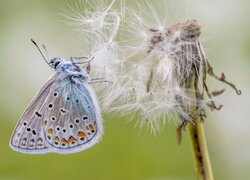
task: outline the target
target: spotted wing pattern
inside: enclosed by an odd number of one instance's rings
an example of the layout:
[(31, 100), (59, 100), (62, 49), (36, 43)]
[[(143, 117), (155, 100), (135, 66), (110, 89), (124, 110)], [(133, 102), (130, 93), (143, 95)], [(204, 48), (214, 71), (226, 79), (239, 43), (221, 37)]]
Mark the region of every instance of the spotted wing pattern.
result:
[(101, 133), (100, 114), (98, 105), (95, 99), (94, 94), (88, 84), (85, 82), (78, 84), (71, 81), (70, 78), (66, 78), (59, 83), (54, 83), (59, 86), (54, 86), (51, 90), (48, 97), (42, 110), (46, 118), (43, 122), (43, 127), (45, 138), (49, 146), (54, 152), (67, 154), (80, 151), (89, 147), (95, 144), (99, 140)]
[[(31, 103), (24, 112), (15, 129), (10, 142), (10, 146), (15, 150), (24, 153), (31, 153), (29, 154), (53, 152), (64, 154), (78, 152), (92, 146), (98, 142), (102, 134), (102, 122), (99, 107), (94, 93), (91, 88), (83, 78), (72, 75), (66, 75), (61, 72), (56, 72), (48, 81), (39, 92)], [(78, 81), (74, 81), (72, 77), (76, 78)]]
[(24, 153), (46, 153), (50, 151), (45, 142), (44, 135), (42, 128), (42, 121), (44, 121), (44, 118), (41, 112), (42, 108), (45, 106), (45, 102), (47, 98), (53, 83), (54, 82), (56, 77), (57, 77), (57, 73), (55, 73), (45, 84), (37, 94), (28, 106), (22, 115), (12, 135), (10, 142), (10, 146), (15, 150)]

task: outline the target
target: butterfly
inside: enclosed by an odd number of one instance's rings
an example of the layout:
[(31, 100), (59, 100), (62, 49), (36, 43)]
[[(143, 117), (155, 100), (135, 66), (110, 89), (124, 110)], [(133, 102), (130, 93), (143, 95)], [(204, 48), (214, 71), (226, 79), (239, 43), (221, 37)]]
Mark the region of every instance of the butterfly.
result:
[[(96, 96), (89, 83), (91, 79), (84, 68), (80, 67), (75, 58), (70, 57), (70, 62), (60, 57), (54, 57), (47, 63), (54, 68), (55, 72), (48, 80), (33, 99), (24, 112), (15, 128), (10, 141), (10, 147), (14, 150), (22, 153), (33, 154), (40, 154), (52, 152), (62, 154), (66, 154), (75, 153), (86, 149), (96, 144), (100, 139), (103, 133), (103, 128), (100, 110)], [(32, 42), (35, 44), (45, 60), (46, 60), (40, 50), (36, 43), (32, 39)]]

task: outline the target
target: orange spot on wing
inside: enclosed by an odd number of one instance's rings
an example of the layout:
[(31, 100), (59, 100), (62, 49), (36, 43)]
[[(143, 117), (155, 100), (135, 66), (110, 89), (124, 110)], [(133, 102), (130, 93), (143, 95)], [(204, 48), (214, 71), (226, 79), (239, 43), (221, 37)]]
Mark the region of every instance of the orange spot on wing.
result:
[(69, 143), (76, 142), (76, 139), (72, 136), (71, 135), (68, 141)]
[(94, 130), (95, 129), (93, 125), (91, 123), (89, 126), (91, 130)]
[(88, 126), (86, 126), (86, 130), (90, 130), (90, 127)]
[(60, 141), (63, 143), (68, 144), (68, 141), (64, 138)]
[(54, 139), (54, 141), (60, 142), (59, 141), (59, 137), (57, 135)]
[(47, 120), (43, 121), (43, 126), (46, 126), (47, 125), (47, 121), (45, 121)]
[(79, 133), (78, 131), (78, 137), (81, 138), (86, 136), (85, 133), (80, 131)]
[(48, 132), (48, 134), (53, 134), (53, 129), (49, 129)]

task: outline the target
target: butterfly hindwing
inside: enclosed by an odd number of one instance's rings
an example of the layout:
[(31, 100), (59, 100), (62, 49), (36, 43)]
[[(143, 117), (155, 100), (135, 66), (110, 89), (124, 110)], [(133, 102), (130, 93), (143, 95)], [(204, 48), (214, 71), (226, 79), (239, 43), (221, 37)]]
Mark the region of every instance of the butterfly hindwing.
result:
[(21, 117), (12, 135), (10, 142), (10, 146), (15, 150), (24, 153), (34, 154), (35, 153), (46, 153), (50, 151), (46, 144), (44, 140), (44, 136), (42, 128), (42, 123), (44, 120), (44, 118), (42, 110), (45, 105), (45, 103), (53, 83), (54, 83), (55, 78), (57, 77), (57, 73), (55, 73), (45, 84), (33, 99), (24, 112)]
[(52, 88), (46, 103), (44, 103), (48, 106), (43, 108), (51, 107), (46, 111), (45, 117), (46, 116), (48, 120), (43, 127), (45, 138), (47, 142), (49, 147), (55, 152), (64, 154), (77, 152), (85, 149), (97, 143), (101, 136), (102, 129), (101, 118), (98, 105), (94, 94), (90, 86), (86, 82), (76, 83), (70, 81), (70, 78), (66, 78), (59, 83), (54, 83), (58, 85)]

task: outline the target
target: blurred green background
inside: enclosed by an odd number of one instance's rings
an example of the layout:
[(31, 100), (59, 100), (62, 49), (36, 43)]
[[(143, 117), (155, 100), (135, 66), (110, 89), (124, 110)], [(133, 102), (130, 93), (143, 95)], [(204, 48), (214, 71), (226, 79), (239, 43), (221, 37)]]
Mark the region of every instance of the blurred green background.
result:
[[(0, 0), (0, 85), (1, 89), (0, 98), (0, 134), (2, 138), (0, 142), (0, 179), (21, 179), (25, 180), (48, 179), (111, 179), (182, 180), (195, 179), (192, 155), (188, 132), (184, 133), (182, 145), (177, 146), (174, 122), (167, 123), (162, 132), (155, 136), (147, 133), (146, 129), (135, 128), (133, 123), (129, 123), (126, 117), (121, 118), (118, 114), (104, 114), (105, 124), (105, 134), (101, 142), (88, 150), (76, 154), (68, 155), (48, 154), (44, 155), (27, 155), (15, 152), (8, 147), (9, 139), (21, 113), (38, 90), (53, 72), (44, 62), (29, 38), (33, 38), (40, 44), (46, 43), (50, 56), (60, 55), (67, 58), (71, 56), (82, 56), (81, 41), (77, 33), (63, 23), (57, 14), (61, 12), (62, 0)], [(210, 1), (191, 0), (187, 1), (171, 1), (171, 13), (183, 20), (191, 18), (196, 18), (202, 26), (202, 40), (210, 61), (214, 66), (216, 72), (224, 71), (228, 78), (241, 88), (244, 94), (237, 96), (230, 88), (226, 87), (227, 92), (216, 100), (225, 105), (221, 111), (209, 113), (209, 118), (205, 123), (208, 145), (214, 173), (216, 179), (224, 179), (229, 180), (250, 178), (250, 122), (249, 118), (250, 96), (250, 72), (250, 4), (248, 0), (224, 0)], [(211, 89), (224, 87), (226, 86), (213, 80), (209, 81)], [(165, 0), (158, 0), (159, 5)], [(128, 4), (133, 1), (127, 1)]]

